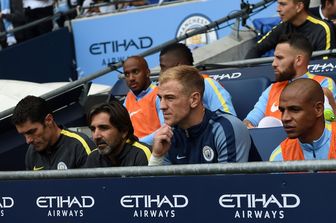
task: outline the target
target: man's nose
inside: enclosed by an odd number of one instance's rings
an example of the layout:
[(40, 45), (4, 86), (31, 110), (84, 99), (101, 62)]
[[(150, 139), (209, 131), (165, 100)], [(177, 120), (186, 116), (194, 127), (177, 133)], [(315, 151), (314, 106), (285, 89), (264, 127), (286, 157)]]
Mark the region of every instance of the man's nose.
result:
[(28, 135), (25, 135), (25, 139), (27, 144), (31, 144), (33, 141), (33, 137)]

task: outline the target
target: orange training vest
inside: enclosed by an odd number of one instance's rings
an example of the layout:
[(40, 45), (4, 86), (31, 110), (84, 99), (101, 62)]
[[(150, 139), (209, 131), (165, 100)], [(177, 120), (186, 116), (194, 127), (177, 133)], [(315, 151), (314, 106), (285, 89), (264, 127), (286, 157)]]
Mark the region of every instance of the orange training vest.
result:
[[(281, 82), (277, 82), (273, 84), (272, 85), (269, 94), (267, 105), (266, 104), (265, 116), (270, 116), (274, 117), (278, 119), (281, 119), (281, 113), (278, 108), (280, 96), (284, 88), (287, 86), (288, 82), (289, 81), (283, 81)], [(313, 79), (316, 81), (321, 84), (321, 83), (326, 77), (321, 76), (317, 75), (313, 75), (312, 79)], [(310, 76), (307, 77), (310, 78)]]
[(156, 86), (153, 90), (138, 101), (137, 100), (135, 95), (131, 91), (127, 93), (126, 102), (126, 107), (130, 115), (131, 120), (134, 128), (135, 135), (140, 138), (150, 134), (157, 130), (161, 126), (156, 107), (156, 100), (158, 89)]
[[(304, 160), (304, 157), (303, 152), (300, 146), (299, 141), (296, 137), (296, 139), (290, 139), (288, 138), (285, 140), (280, 144), (283, 158), (284, 161), (300, 160)], [(336, 159), (335, 143), (336, 141), (336, 122), (332, 122), (331, 140), (330, 145), (328, 157), (328, 159)]]

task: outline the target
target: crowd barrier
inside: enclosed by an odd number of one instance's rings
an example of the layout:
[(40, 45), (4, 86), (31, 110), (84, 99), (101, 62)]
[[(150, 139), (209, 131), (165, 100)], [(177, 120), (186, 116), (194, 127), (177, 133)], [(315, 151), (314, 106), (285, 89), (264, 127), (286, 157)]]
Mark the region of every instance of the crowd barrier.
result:
[[(335, 173), (310, 173), (246, 174), (252, 173), (259, 169), (282, 169), (286, 171), (298, 169), (313, 170), (322, 163), (332, 168), (326, 168), (335, 170), (335, 162), (311, 161), (306, 164), (297, 162), (293, 163), (263, 163), (263, 165), (249, 164), (228, 164), (190, 165), (162, 167), (133, 167), (79, 170), (1, 173), (0, 221), (14, 223), (28, 222), (68, 223), (117, 222), (122, 223), (171, 222), (178, 223), (193, 222), (197, 223), (206, 222), (243, 222), (247, 223), (270, 222), (330, 222), (333, 217), (336, 198), (334, 191)], [(137, 176), (127, 177), (127, 172), (136, 171)], [(152, 177), (157, 174), (171, 176)], [(290, 168), (296, 164), (298, 168)], [(141, 172), (147, 174), (140, 176)]]

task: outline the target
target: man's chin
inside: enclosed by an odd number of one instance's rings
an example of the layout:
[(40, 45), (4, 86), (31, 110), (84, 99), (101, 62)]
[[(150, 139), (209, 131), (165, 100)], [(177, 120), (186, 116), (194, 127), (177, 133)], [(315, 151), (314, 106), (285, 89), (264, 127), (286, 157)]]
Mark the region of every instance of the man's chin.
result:
[(112, 151), (112, 149), (110, 147), (106, 146), (104, 147), (98, 147), (98, 152), (102, 155), (107, 155), (111, 153)]

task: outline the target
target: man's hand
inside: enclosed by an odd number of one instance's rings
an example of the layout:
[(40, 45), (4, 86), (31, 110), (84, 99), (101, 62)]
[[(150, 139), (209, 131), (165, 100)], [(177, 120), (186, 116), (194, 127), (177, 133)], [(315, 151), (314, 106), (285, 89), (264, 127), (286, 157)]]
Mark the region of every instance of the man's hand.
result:
[(253, 126), (251, 122), (246, 119), (244, 119), (243, 122), (246, 126), (248, 129), (253, 128), (255, 128), (255, 126)]
[(165, 124), (163, 124), (157, 131), (154, 138), (152, 155), (156, 157), (162, 157), (167, 153), (169, 149), (171, 144), (171, 140), (173, 136), (173, 132), (171, 127), (169, 125)]

